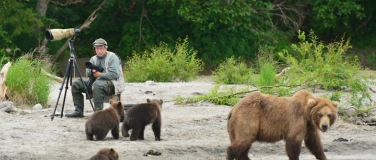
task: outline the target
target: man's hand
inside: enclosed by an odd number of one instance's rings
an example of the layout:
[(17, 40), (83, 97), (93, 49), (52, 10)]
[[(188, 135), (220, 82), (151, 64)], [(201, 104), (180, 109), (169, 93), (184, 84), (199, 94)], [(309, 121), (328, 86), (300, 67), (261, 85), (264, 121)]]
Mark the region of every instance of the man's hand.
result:
[(95, 70), (96, 69), (92, 69), (92, 72), (93, 76), (97, 78), (98, 77), (100, 77), (101, 73), (100, 72)]

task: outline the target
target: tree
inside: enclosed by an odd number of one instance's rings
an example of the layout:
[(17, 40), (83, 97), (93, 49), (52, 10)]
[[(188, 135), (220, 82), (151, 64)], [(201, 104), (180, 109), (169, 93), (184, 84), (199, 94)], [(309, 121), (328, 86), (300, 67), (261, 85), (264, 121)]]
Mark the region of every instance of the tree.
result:
[(19, 43), (18, 39), (26, 39), (30, 40), (31, 35), (34, 31), (34, 24), (41, 24), (40, 18), (39, 20), (37, 16), (33, 9), (29, 7), (27, 2), (21, 1), (5, 0), (0, 7), (0, 18), (1, 22), (0, 29), (0, 37), (2, 37), (5, 43), (0, 43), (0, 48), (7, 48), (5, 47), (15, 48), (21, 46), (31, 47), (36, 45), (36, 43), (29, 43), (25, 44)]

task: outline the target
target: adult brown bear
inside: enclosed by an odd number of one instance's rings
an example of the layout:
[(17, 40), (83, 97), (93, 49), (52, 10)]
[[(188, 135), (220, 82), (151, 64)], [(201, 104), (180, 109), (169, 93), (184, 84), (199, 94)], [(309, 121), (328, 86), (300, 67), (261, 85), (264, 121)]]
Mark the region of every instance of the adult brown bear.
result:
[(96, 154), (97, 155), (95, 155), (88, 160), (119, 160), (119, 156), (117, 152), (112, 148), (103, 148), (99, 150)]
[(152, 99), (154, 100), (147, 99), (147, 103), (136, 104), (127, 110), (123, 123), (121, 131), (122, 131), (122, 135), (125, 137), (129, 137), (129, 135), (128, 131), (132, 128), (132, 132), (130, 137), (130, 141), (134, 141), (138, 139), (140, 140), (144, 140), (144, 132), (145, 128), (148, 124), (152, 124), (152, 129), (154, 133), (156, 141), (160, 141), (161, 125), (161, 112), (163, 101), (164, 100), (158, 99)]
[(285, 140), (285, 149), (290, 160), (298, 160), (300, 153), (303, 139), (306, 146), (309, 150), (317, 159), (326, 160), (319, 134), (319, 129), (323, 132), (327, 131), (335, 122), (337, 114), (338, 102), (333, 102), (324, 98), (316, 98), (306, 91), (299, 91), (291, 97), (278, 97), (257, 92), (252, 93), (243, 98), (233, 107), (228, 116), (228, 120), (227, 127), (231, 143), (227, 150), (227, 160), (238, 159), (249, 159), (248, 153), (253, 142), (257, 141), (270, 143)]
[(110, 130), (112, 135), (114, 139), (119, 139), (119, 126), (120, 120), (119, 120), (121, 116), (124, 116), (124, 107), (121, 102), (117, 101), (113, 101), (112, 99), (108, 102), (110, 102), (110, 107), (109, 107), (104, 110), (97, 111), (91, 115), (85, 124), (85, 131), (87, 138), (87, 140), (93, 140), (94, 135), (96, 140), (103, 140), (106, 136)]

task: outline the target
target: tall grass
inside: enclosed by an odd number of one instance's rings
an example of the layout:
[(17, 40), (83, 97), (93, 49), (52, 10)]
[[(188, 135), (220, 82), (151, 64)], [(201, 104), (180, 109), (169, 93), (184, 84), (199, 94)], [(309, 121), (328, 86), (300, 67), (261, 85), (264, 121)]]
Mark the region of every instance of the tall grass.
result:
[(258, 82), (259, 86), (271, 86), (275, 84), (275, 80), (276, 72), (274, 64), (271, 62), (266, 62), (262, 64), (261, 63), (260, 70), (260, 74)]
[(7, 94), (10, 100), (18, 104), (22, 104), (33, 105), (39, 103), (44, 106), (47, 104), (50, 91), (50, 87), (51, 81), (45, 74), (41, 72), (41, 69), (46, 69), (44, 63), (38, 60), (33, 60), (27, 59), (25, 56), (18, 59), (9, 69), (7, 76), (6, 83), (5, 83), (8, 88)]

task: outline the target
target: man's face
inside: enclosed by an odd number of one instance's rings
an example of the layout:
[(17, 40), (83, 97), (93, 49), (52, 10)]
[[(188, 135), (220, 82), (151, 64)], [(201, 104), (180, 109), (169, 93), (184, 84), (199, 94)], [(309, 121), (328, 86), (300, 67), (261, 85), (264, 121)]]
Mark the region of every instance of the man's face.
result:
[(101, 57), (102, 56), (106, 53), (107, 50), (106, 50), (105, 46), (96, 46), (94, 47), (97, 55)]

